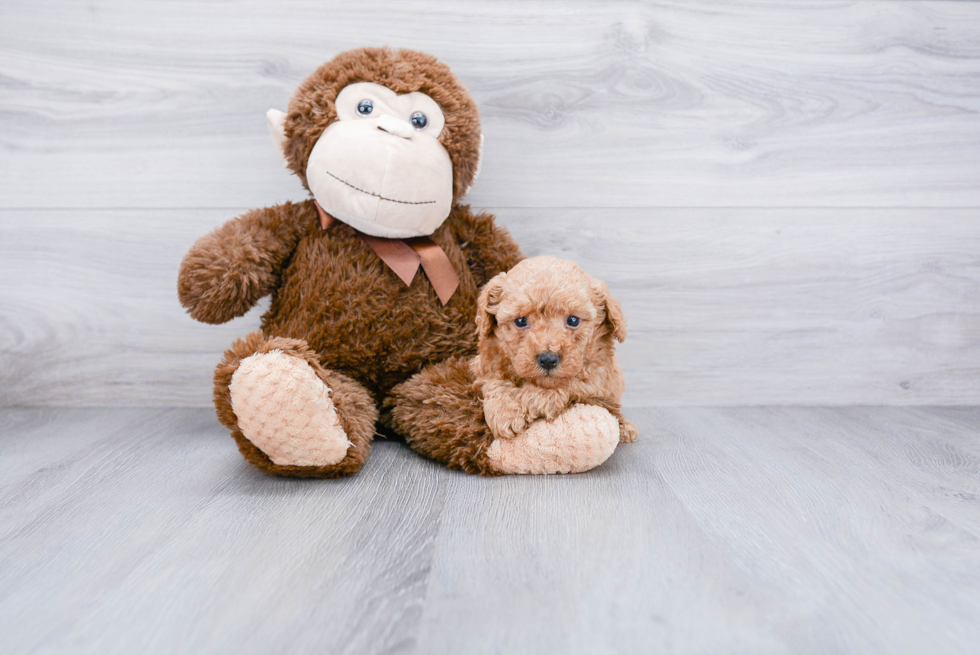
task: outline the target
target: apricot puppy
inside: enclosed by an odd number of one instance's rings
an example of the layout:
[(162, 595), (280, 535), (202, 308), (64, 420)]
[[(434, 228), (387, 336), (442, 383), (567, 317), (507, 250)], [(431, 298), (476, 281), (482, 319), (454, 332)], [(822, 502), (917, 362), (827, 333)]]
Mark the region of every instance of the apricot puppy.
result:
[(615, 358), (614, 340), (623, 341), (626, 336), (625, 317), (618, 302), (611, 298), (605, 283), (590, 277), (573, 262), (550, 256), (541, 256), (523, 260), (508, 272), (498, 274), (485, 285), (478, 300), (477, 322), (479, 334), (478, 356), (472, 361), (472, 370), (483, 397), (485, 421), (496, 438), (510, 439), (521, 433), (537, 418), (554, 419), (574, 403), (597, 405), (605, 408), (620, 421), (620, 442), (634, 442), (639, 434), (635, 425), (621, 417), (621, 398), (624, 388), (623, 374)]

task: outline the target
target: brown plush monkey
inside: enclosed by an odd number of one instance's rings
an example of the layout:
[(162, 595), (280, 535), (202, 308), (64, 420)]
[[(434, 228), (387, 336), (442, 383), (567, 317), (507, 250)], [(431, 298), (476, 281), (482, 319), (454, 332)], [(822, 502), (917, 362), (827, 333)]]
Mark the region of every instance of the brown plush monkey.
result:
[[(456, 468), (489, 474), (503, 472), (486, 463), (482, 452), (489, 438), (478, 399), (463, 408), (454, 397), (466, 392), (454, 386), (442, 397), (432, 376), (405, 381), (427, 366), (476, 353), (475, 306), (481, 285), (524, 258), (515, 242), (487, 213), (475, 214), (458, 202), (477, 176), (483, 144), (477, 108), (469, 93), (442, 62), (416, 51), (366, 48), (345, 52), (318, 68), (297, 90), (286, 114), (272, 110), (266, 116), (285, 163), (313, 195), (308, 201), (253, 210), (201, 238), (183, 258), (178, 281), (179, 299), (194, 319), (220, 324), (245, 313), (263, 296), (272, 294), (271, 308), (262, 318), (262, 329), (234, 342), (214, 373), (214, 399), (219, 420), (228, 427), (247, 461), (270, 473), (306, 477), (338, 477), (356, 473), (367, 458), (377, 424), (393, 428), (392, 411), (402, 398), (427, 404), (427, 413), (403, 412), (397, 429), (410, 443), (425, 442), (422, 453)], [(431, 444), (452, 425), (458, 426), (443, 452)], [(399, 396), (390, 393), (401, 382)]]

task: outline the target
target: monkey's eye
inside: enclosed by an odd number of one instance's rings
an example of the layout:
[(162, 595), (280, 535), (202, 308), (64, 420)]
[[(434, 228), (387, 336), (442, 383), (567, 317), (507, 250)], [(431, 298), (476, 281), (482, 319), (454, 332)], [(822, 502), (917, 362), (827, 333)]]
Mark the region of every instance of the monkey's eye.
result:
[(412, 124), (416, 130), (421, 130), (425, 129), (428, 123), (428, 120), (425, 115), (421, 112), (416, 112), (412, 114), (410, 119)]
[(524, 328), (528, 327), (528, 319), (525, 317), (519, 317), (514, 320), (514, 324), (519, 328)]
[(365, 99), (360, 101), (357, 107), (357, 110), (360, 115), (365, 116), (369, 115), (372, 113), (374, 106), (372, 101), (368, 99)]
[(566, 318), (566, 324), (572, 328), (577, 328), (580, 324), (582, 320), (578, 317), (573, 315)]

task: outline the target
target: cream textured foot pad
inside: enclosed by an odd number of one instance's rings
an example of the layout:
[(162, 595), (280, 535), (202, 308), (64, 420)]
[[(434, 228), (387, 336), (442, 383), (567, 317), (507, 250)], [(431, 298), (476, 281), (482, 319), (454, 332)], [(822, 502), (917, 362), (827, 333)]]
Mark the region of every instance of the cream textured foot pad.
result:
[(590, 405), (576, 404), (551, 421), (540, 419), (532, 423), (525, 432), (512, 439), (496, 439), (488, 449), (487, 455), (492, 465), (500, 472), (510, 474), (547, 474), (584, 472), (601, 464), (612, 454), (619, 442), (619, 422), (606, 409)]
[(230, 383), (230, 391), (232, 407), (238, 419), (238, 425), (245, 437), (278, 465), (315, 466), (333, 465), (344, 459), (351, 444), (340, 423), (330, 395), (330, 389), (304, 360), (286, 354), (279, 350), (273, 350), (267, 353), (256, 354), (242, 360)]

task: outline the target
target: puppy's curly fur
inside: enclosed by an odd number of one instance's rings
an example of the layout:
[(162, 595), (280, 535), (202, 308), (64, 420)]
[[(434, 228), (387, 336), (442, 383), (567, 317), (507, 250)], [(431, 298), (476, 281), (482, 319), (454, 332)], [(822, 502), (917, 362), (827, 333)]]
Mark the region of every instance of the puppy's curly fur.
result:
[(482, 392), (485, 420), (496, 438), (512, 438), (524, 431), (530, 423), (539, 418), (554, 419), (575, 402), (606, 407), (620, 422), (620, 442), (634, 442), (638, 435), (637, 427), (621, 415), (621, 399), (624, 388), (623, 373), (615, 358), (614, 340), (622, 342), (626, 336), (626, 322), (620, 304), (610, 296), (606, 284), (591, 277), (572, 262), (551, 256), (541, 256), (522, 261), (508, 272), (498, 274), (485, 285), (478, 300), (477, 322), (479, 339), (478, 352), (471, 365), (477, 388)]

